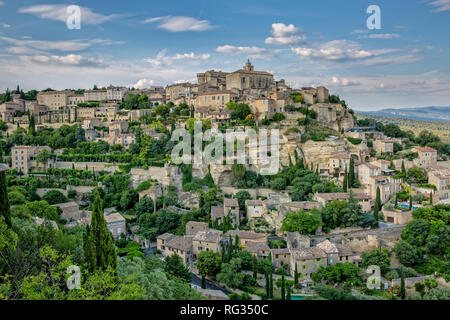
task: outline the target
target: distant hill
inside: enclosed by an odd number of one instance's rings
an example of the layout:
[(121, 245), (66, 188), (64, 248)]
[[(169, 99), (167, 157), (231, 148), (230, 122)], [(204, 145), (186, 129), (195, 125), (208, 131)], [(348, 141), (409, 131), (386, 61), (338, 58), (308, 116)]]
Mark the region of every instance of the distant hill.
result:
[(440, 121), (450, 121), (450, 107), (437, 107), (432, 106), (428, 107), (407, 108), (393, 109), (384, 109), (376, 111), (370, 111), (366, 112), (362, 111), (357, 113), (364, 114), (370, 114), (375, 115), (392, 117), (399, 118), (405, 118), (417, 120)]

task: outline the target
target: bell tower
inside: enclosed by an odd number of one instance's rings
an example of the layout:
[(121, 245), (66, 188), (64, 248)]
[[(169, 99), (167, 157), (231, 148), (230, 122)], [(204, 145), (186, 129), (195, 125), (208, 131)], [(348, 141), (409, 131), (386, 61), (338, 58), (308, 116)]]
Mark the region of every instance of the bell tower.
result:
[(254, 67), (251, 63), (249, 59), (248, 59), (243, 69), (246, 71), (254, 71)]

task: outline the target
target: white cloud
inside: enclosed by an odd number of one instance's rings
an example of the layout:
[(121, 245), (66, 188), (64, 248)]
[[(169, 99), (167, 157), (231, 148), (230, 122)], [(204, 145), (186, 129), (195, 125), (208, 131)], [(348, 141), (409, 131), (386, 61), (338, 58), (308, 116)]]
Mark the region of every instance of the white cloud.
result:
[(67, 52), (82, 51), (93, 45), (108, 45), (123, 44), (123, 42), (115, 42), (110, 40), (102, 39), (98, 39), (86, 40), (82, 39), (78, 40), (54, 41), (39, 40), (23, 39), (18, 39), (7, 37), (0, 37), (0, 41), (10, 44), (15, 47), (29, 48), (30, 52), (37, 50), (44, 51), (58, 51)]
[(399, 37), (401, 35), (394, 33), (388, 33), (384, 34), (376, 34), (362, 35), (357, 38), (381, 39), (390, 39)]
[(450, 11), (450, 0), (436, 0), (428, 3), (432, 6), (436, 8), (432, 11), (434, 12), (437, 12)]
[(140, 89), (148, 88), (154, 85), (155, 81), (151, 79), (144, 78), (139, 80), (134, 84), (127, 86), (130, 87)]
[(303, 42), (307, 39), (304, 31), (297, 27), (292, 24), (287, 25), (283, 23), (272, 23), (272, 29), (271, 34), (272, 32), (273, 37), (269, 37), (265, 39), (265, 43), (267, 44), (282, 45), (295, 44)]
[(6, 24), (6, 23), (2, 25), (4, 28), (9, 28), (12, 26), (10, 24)]
[(146, 19), (143, 23), (154, 23), (154, 22), (158, 23), (158, 28), (173, 32), (194, 31), (198, 32), (212, 29), (215, 27), (207, 20), (199, 20), (195, 18), (183, 16), (165, 16), (163, 17), (157, 17)]
[[(68, 5), (36, 5), (31, 7), (20, 8), (18, 12), (21, 13), (31, 14), (43, 19), (47, 19), (55, 21), (66, 22), (68, 18), (71, 14), (67, 12)], [(84, 7), (80, 7), (81, 11), (81, 23), (88, 25), (99, 25), (121, 16), (116, 14), (110, 15), (104, 15), (94, 12), (89, 8)]]
[(374, 53), (367, 50), (363, 50), (357, 43), (351, 41), (345, 40), (335, 40), (328, 42), (324, 43), (315, 48), (309, 47), (300, 47), (291, 49), (295, 54), (301, 58), (305, 58), (321, 60), (338, 61), (342, 61), (355, 60), (362, 59), (374, 56)]
[(83, 67), (104, 67), (102, 60), (97, 60), (93, 58), (86, 58), (80, 55), (72, 54), (67, 55), (63, 56), (50, 55), (52, 56), (43, 55), (25, 56), (20, 57), (23, 61), (28, 62), (47, 65), (49, 64), (70, 66)]
[(6, 4), (2, 1), (0, 1), (0, 6), (4, 6)]
[(181, 54), (178, 53), (172, 56), (167, 56), (167, 49), (164, 49), (158, 53), (155, 59), (150, 59), (152, 58), (145, 59), (145, 61), (151, 63), (153, 67), (169, 66), (173, 64), (174, 62), (182, 60), (189, 61), (198, 61), (207, 60), (211, 58), (211, 56), (209, 53), (199, 54), (199, 55), (192, 53), (194, 52)]
[(352, 30), (351, 34), (364, 34), (369, 33), (369, 30), (367, 29), (358, 29), (353, 31)]
[(348, 80), (350, 79), (344, 78), (339, 78), (335, 76), (334, 75), (331, 79), (331, 84), (337, 86), (352, 86), (359, 85), (359, 82)]
[(250, 58), (259, 59), (267, 59), (273, 57), (275, 54), (275, 52), (271, 50), (264, 48), (252, 46), (252, 47), (247, 46), (243, 46), (223, 45), (225, 46), (220, 46), (216, 48), (216, 52), (221, 53), (232, 55), (244, 55)]

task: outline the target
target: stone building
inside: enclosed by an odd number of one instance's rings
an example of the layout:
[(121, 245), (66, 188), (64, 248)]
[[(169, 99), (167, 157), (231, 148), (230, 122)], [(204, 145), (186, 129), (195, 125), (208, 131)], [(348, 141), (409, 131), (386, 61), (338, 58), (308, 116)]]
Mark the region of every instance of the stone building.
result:
[[(15, 146), (11, 148), (11, 161), (12, 165), (11, 168), (23, 173), (23, 174), (27, 175), (31, 170), (35, 168), (37, 164), (36, 159), (37, 155), (43, 150), (46, 149), (50, 154), (51, 148), (47, 146)], [(47, 164), (41, 164), (45, 166)]]
[(434, 194), (439, 197), (439, 200), (444, 200), (449, 198), (450, 188), (450, 170), (445, 167), (436, 166), (432, 167), (428, 170), (428, 183), (436, 186), (436, 190)]
[(198, 94), (195, 100), (194, 104), (196, 109), (200, 107), (210, 107), (218, 109), (223, 109), (228, 102), (233, 102), (237, 101), (237, 96), (234, 92), (230, 91), (217, 91), (213, 92), (210, 92)]
[(261, 71), (255, 71), (253, 66), (248, 59), (243, 69), (236, 71), (226, 75), (226, 89), (231, 90), (236, 89), (241, 91), (251, 89), (266, 89), (270, 88), (274, 86), (274, 79), (273, 75), (267, 72)]
[(426, 169), (430, 167), (438, 165), (437, 164), (437, 150), (432, 148), (426, 147), (415, 147), (411, 150), (418, 153), (418, 158), (414, 159), (413, 162), (416, 166)]
[(193, 255), (193, 259), (196, 260), (201, 251), (207, 251), (220, 252), (221, 250), (222, 231), (217, 230), (213, 229), (209, 229), (197, 232), (192, 239)]
[(60, 108), (61, 107), (68, 106), (69, 104), (69, 96), (70, 96), (74, 95), (72, 91), (50, 91), (46, 92), (39, 92), (37, 95), (37, 100), (38, 104), (42, 105), (46, 105), (49, 109), (50, 110), (56, 110)]
[(375, 150), (378, 154), (393, 154), (394, 152), (394, 141), (390, 140), (375, 140), (373, 144), (373, 146)]
[(190, 221), (187, 223), (186, 224), (186, 235), (194, 235), (198, 232), (202, 231), (206, 231), (208, 228), (208, 224), (204, 222)]
[(87, 90), (84, 92), (84, 96), (85, 102), (95, 102), (106, 101), (107, 99), (107, 90)]
[(249, 222), (262, 221), (263, 217), (263, 216), (267, 210), (263, 201), (261, 200), (246, 200), (245, 203), (246, 210), (247, 214), (247, 218)]
[(166, 100), (168, 103), (170, 101), (176, 104), (176, 102), (180, 101), (180, 99), (190, 105), (193, 98), (192, 85), (192, 84), (188, 82), (186, 83), (181, 83), (170, 85), (165, 88), (165, 92)]

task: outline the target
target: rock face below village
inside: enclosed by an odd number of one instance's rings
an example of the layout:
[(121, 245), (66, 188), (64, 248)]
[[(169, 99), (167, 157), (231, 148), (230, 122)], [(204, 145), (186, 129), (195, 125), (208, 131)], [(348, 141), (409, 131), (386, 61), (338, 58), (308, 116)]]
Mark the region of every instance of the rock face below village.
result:
[[(296, 133), (280, 135), (279, 146), (279, 151), (280, 171), (283, 166), (289, 166), (291, 160), (295, 164), (295, 152), (301, 158), (303, 158), (305, 164), (314, 164), (314, 168), (318, 165), (323, 169), (327, 168), (331, 157), (341, 153), (351, 155), (358, 161), (364, 162), (368, 154), (368, 147), (364, 144), (354, 145), (345, 139), (339, 139), (327, 141), (314, 141), (310, 140), (304, 143), (301, 142), (301, 135)], [(231, 182), (232, 164), (211, 164), (209, 169), (213, 179), (216, 184), (224, 186), (231, 186)], [(203, 165), (197, 165), (193, 167), (193, 176), (203, 178), (208, 172), (208, 167), (205, 162)], [(260, 173), (261, 165), (250, 165), (246, 169)]]

